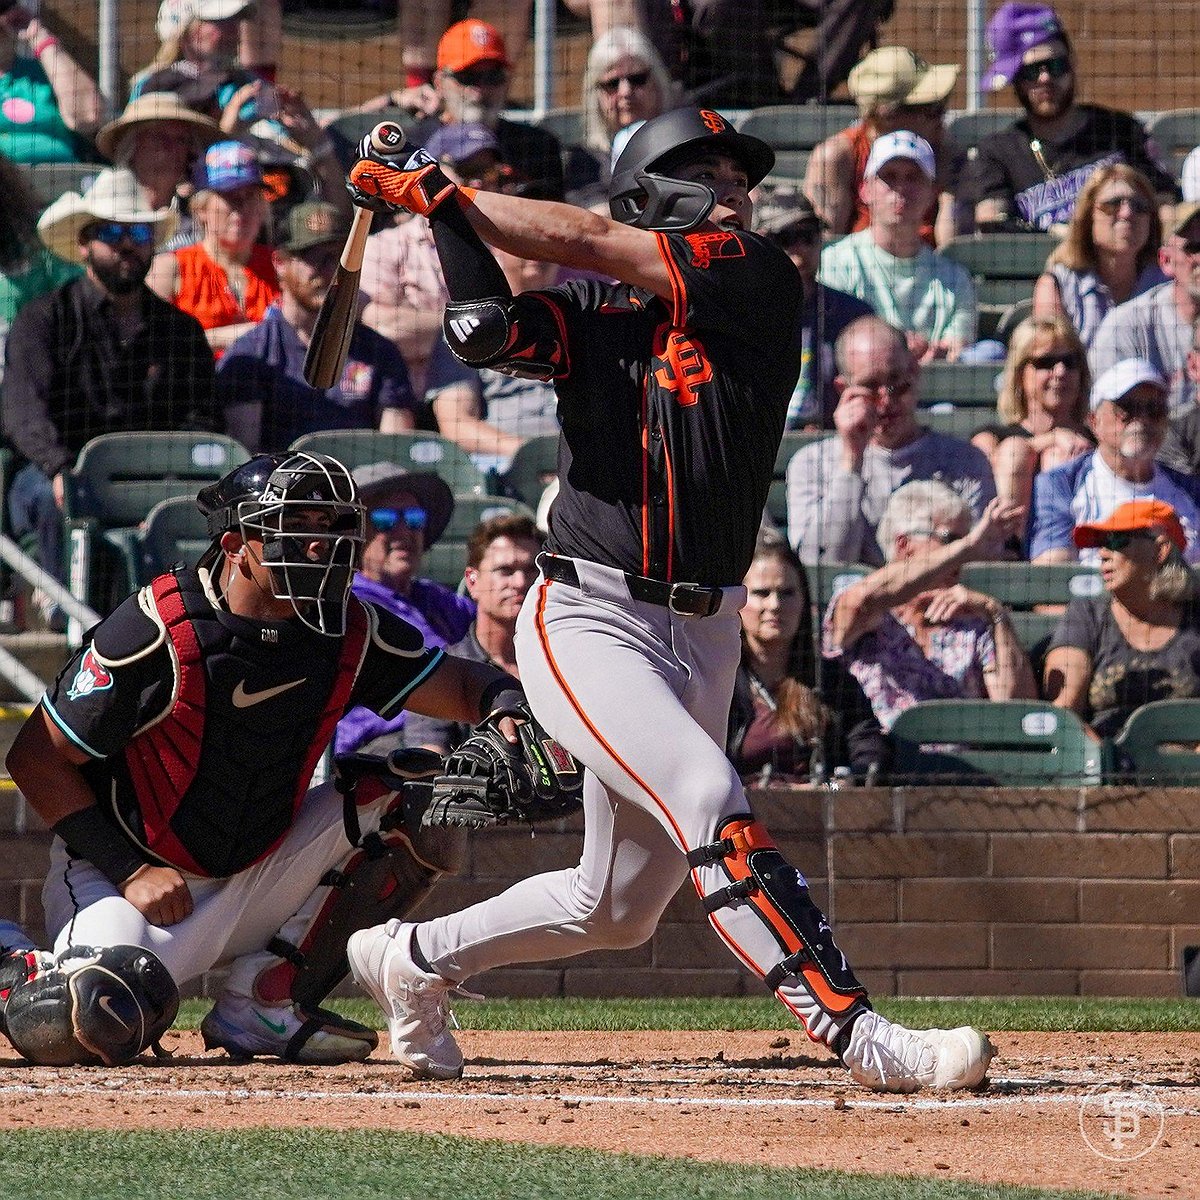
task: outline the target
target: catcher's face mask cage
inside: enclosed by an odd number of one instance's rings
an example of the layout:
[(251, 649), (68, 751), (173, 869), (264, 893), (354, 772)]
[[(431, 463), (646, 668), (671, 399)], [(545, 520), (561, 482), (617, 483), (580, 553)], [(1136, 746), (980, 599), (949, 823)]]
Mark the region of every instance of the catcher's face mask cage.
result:
[(322, 454), (296, 452), (279, 458), (260, 489), (252, 487), (249, 494), (228, 497), (227, 504), (209, 514), (210, 528), (215, 533), (236, 527), (244, 540), (262, 540), (262, 561), (268, 568), (273, 597), (288, 601), (303, 624), (326, 636), (341, 636), (345, 631), (349, 591), (365, 540), (366, 512), (349, 471), (339, 461)]

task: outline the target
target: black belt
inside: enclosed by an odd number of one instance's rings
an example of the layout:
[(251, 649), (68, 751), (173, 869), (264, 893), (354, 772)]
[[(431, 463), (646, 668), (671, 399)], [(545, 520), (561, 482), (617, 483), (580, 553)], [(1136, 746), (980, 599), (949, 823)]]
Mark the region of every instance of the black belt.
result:
[[(687, 583), (672, 584), (621, 571), (633, 599), (667, 608), (678, 615), (704, 617), (716, 614), (720, 609), (723, 597), (723, 588), (708, 587)], [(538, 560), (545, 578), (578, 588), (580, 584), (576, 565), (572, 559), (543, 552)]]

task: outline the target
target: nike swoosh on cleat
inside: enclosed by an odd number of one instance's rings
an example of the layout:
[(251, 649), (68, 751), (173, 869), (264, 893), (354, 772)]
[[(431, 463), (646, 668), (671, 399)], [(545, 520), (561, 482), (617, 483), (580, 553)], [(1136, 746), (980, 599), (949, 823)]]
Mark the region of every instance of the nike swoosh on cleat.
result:
[(286, 1030), (286, 1022), (275, 1023), (267, 1017), (258, 1009), (251, 1009), (256, 1017), (269, 1029), (277, 1035), (282, 1036)]
[(250, 707), (279, 695), (306, 682), (306, 677), (273, 687), (250, 693), (245, 690), (245, 680), (239, 681), (232, 695), (232, 701), (235, 707), (240, 708)]
[(121, 1026), (126, 1029), (132, 1030), (132, 1027), (123, 1019), (118, 1014), (113, 1007), (111, 998), (107, 996), (101, 996), (98, 1001), (99, 1007), (110, 1017)]

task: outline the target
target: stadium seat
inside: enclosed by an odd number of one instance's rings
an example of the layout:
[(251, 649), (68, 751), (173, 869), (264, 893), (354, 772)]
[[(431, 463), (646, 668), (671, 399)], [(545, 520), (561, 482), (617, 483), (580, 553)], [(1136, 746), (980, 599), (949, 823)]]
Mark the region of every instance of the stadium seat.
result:
[(156, 503), (175, 495), (194, 499), (199, 488), (218, 479), (250, 456), (241, 444), (224, 434), (161, 431), (110, 433), (96, 436), (83, 447), (73, 468), (66, 474), (64, 511), (68, 532), (67, 559), (68, 578), (73, 594), (103, 613), (141, 584), (142, 568), (138, 529)]
[(1193, 148), (1200, 144), (1200, 108), (1182, 108), (1159, 112), (1147, 122), (1148, 131), (1154, 139), (1176, 178), (1179, 178), (1183, 161)]
[(457, 588), (462, 583), (464, 570), (466, 565), (466, 542), (439, 540), (440, 541), (424, 552), (420, 573), (421, 577), (431, 579), (452, 589)]
[(453, 492), (481, 494), (486, 491), (485, 477), (466, 452), (455, 443), (435, 433), (421, 432), (387, 434), (369, 429), (318, 431), (304, 435), (293, 442), (291, 448), (329, 454), (351, 468), (378, 462), (390, 462), (407, 471), (434, 473), (446, 481)]
[(1033, 312), (1033, 299), (1030, 295), (1008, 306), (1000, 316), (991, 335), (1007, 347), (1009, 343), (1013, 332), (1020, 323), (1031, 316)]
[(346, 113), (334, 119), (327, 127), (327, 132), (332, 140), (338, 160), (347, 171), (356, 157), (356, 148), (363, 136), (368, 133), (381, 121), (391, 121), (399, 124), (407, 130), (415, 123), (414, 114), (407, 109), (393, 106), (389, 106), (370, 112), (356, 112)]
[(1034, 565), (1026, 562), (978, 562), (964, 565), (960, 580), (968, 588), (993, 597), (1012, 609), (1031, 609), (1038, 605), (1048, 604), (1065, 605), (1073, 597), (1097, 596), (1103, 590), (1099, 574), (1095, 568), (1074, 563)]
[(784, 433), (775, 459), (774, 475), (776, 479), (784, 479), (789, 462), (798, 450), (815, 441), (820, 441), (832, 435), (828, 430), (812, 431), (792, 431)]
[(1074, 713), (1040, 701), (1001, 701), (979, 700), (939, 700), (919, 703), (901, 713), (889, 733), (896, 754), (892, 780), (898, 783), (1022, 786), (1053, 785), (1062, 786), (1093, 785), (1102, 780), (1106, 756), (1104, 743), (1095, 738)]
[(738, 126), (740, 132), (760, 138), (777, 150), (810, 150), (829, 137), (847, 128), (859, 119), (858, 109), (851, 105), (802, 105), (782, 104), (753, 109), (746, 114)]
[(140, 583), (145, 584), (177, 562), (193, 565), (212, 541), (204, 518), (191, 495), (180, 495), (161, 500), (150, 509), (137, 537), (141, 576)]
[(1180, 699), (1151, 702), (1133, 712), (1114, 740), (1114, 782), (1126, 781), (1163, 786), (1172, 785), (1196, 785), (1200, 779), (1200, 699)]
[(917, 416), (920, 424), (940, 433), (968, 440), (978, 431), (998, 420), (994, 409), (979, 407), (961, 407), (945, 404), (939, 404), (932, 407), (924, 407), (919, 410)]
[(466, 542), (479, 523), (500, 515), (519, 515), (533, 519), (534, 515), (532, 508), (511, 497), (473, 494), (455, 494), (451, 518), (442, 538), (449, 542)]
[(1024, 114), (1020, 108), (996, 108), (967, 112), (960, 112), (948, 118), (946, 125), (946, 133), (955, 149), (965, 154), (978, 144), (983, 138), (1008, 126)]
[(104, 168), (104, 164), (93, 162), (70, 162), (66, 163), (43, 163), (23, 165), (22, 169), (26, 172), (37, 196), (45, 207), (69, 192), (82, 192)]
[(970, 364), (931, 362), (921, 368), (919, 405), (926, 407), (941, 403), (950, 403), (957, 407), (984, 407), (994, 415), (997, 400), (996, 381), (1003, 365), (998, 363)]
[(865, 577), (875, 569), (867, 565), (855, 563), (822, 563), (820, 564), (806, 564), (805, 568), (811, 601), (816, 608), (819, 617), (828, 605), (834, 594), (849, 583)]
[(529, 119), (527, 123), (546, 130), (555, 135), (564, 147), (581, 144), (583, 137), (583, 115), (580, 107), (562, 107), (547, 110), (540, 118)]
[(1050, 234), (1030, 233), (995, 233), (954, 237), (941, 248), (941, 252), (963, 265), (978, 279), (995, 281), (1010, 280), (1035, 281), (1044, 269), (1047, 257), (1058, 243)]
[(553, 433), (529, 439), (518, 449), (501, 481), (505, 488), (526, 504), (535, 509), (548, 482), (557, 472), (557, 457), (559, 438)]

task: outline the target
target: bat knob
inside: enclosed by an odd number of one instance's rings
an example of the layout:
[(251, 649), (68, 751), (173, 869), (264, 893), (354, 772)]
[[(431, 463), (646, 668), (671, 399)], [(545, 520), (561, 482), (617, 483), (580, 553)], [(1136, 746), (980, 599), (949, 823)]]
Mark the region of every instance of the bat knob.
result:
[(396, 122), (381, 122), (373, 128), (370, 134), (370, 143), (373, 149), (381, 155), (392, 156), (398, 154), (406, 144), (406, 136), (403, 128)]

